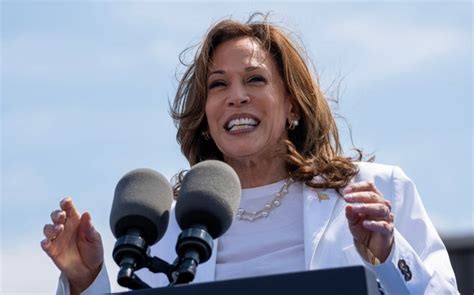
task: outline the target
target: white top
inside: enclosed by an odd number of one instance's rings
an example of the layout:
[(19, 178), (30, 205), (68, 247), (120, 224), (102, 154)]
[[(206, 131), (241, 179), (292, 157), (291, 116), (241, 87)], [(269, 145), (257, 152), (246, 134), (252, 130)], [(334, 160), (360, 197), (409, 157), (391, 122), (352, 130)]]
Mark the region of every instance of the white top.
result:
[[(345, 212), (346, 204), (335, 189), (321, 189), (317, 190), (303, 184), (302, 194), (294, 194), (302, 196), (302, 210), (305, 271), (357, 265), (363, 265), (375, 274), (385, 290), (385, 294), (457, 294), (455, 276), (446, 250), (430, 219), (427, 214), (414, 184), (399, 167), (372, 163), (357, 163), (360, 170), (352, 181), (372, 181), (388, 201), (392, 202), (392, 211), (395, 216), (394, 244), (391, 252), (386, 261), (378, 265), (373, 265), (363, 259), (354, 243), (353, 238), (348, 227)], [(223, 269), (237, 259), (225, 254), (227, 250), (225, 238), (215, 240), (212, 254), (208, 261), (199, 265), (194, 282), (212, 281), (219, 277), (233, 274), (225, 274)], [(174, 218), (174, 211), (172, 207), (168, 229), (162, 240), (151, 248), (151, 254), (170, 262), (176, 258), (175, 246), (178, 236), (182, 232)], [(110, 284), (108, 275), (104, 266), (93, 284), (81, 294), (93, 295), (110, 292)], [(167, 281), (164, 275), (154, 274), (143, 268), (136, 273), (152, 287), (166, 286)], [(286, 206), (291, 206), (291, 197), (284, 199), (280, 207), (271, 212), (269, 217), (276, 220), (287, 217), (286, 212), (292, 212), (297, 210), (284, 210)], [(69, 283), (62, 274), (56, 294), (69, 294)], [(275, 260), (267, 264), (267, 272), (286, 271), (275, 266)], [(256, 251), (246, 251), (247, 257), (264, 257)], [(267, 240), (259, 236), (258, 248), (262, 248), (269, 252), (268, 248), (259, 246)], [(242, 204), (244, 209), (252, 210), (253, 201), (246, 205)], [(250, 273), (248, 269), (239, 273), (243, 276), (255, 275)], [(239, 241), (239, 246), (249, 236), (245, 234)], [(219, 258), (219, 267), (217, 261), (217, 256), (220, 251), (224, 256)], [(283, 262), (285, 268), (289, 268), (290, 262)], [(260, 210), (260, 205), (255, 200), (255, 206)], [(112, 280), (116, 279), (115, 273), (110, 275)], [(342, 278), (334, 283), (344, 283)], [(247, 226), (260, 225), (256, 222)], [(280, 189), (277, 185), (274, 192)], [(234, 255), (242, 255), (235, 251)], [(280, 249), (289, 249), (284, 246)], [(318, 286), (313, 286), (316, 291)], [(219, 245), (223, 241), (225, 245)]]
[[(242, 220), (236, 218), (229, 229), (219, 240), (217, 251), (215, 280), (219, 280), (298, 271), (303, 271), (305, 267), (304, 255), (303, 212), (303, 185), (300, 181), (290, 185), (288, 193), (283, 199), (280, 206), (275, 208), (266, 218), (259, 219), (253, 222)], [(257, 211), (263, 208), (265, 204), (270, 203), (286, 181), (279, 182), (259, 187), (242, 190), (242, 194), (240, 207), (248, 211)]]

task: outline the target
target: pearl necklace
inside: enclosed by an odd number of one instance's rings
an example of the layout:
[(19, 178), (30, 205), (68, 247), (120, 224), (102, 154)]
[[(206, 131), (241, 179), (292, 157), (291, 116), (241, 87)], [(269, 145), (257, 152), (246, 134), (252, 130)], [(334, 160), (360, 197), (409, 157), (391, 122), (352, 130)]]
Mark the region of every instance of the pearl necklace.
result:
[(280, 206), (283, 199), (288, 193), (288, 189), (291, 184), (295, 182), (290, 176), (285, 182), (280, 190), (275, 195), (271, 202), (267, 203), (261, 210), (249, 212), (241, 208), (238, 209), (237, 216), (236, 214), (237, 219), (251, 222), (268, 216), (275, 208)]

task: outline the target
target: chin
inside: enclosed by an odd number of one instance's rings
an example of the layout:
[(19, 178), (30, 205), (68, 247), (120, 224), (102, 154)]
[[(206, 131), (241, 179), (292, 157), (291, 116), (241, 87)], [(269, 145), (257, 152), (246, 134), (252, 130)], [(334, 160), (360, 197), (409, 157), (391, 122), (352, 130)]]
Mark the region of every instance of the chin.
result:
[(256, 156), (261, 156), (268, 155), (269, 150), (267, 150), (265, 145), (261, 146), (255, 146), (249, 147), (249, 143), (247, 142), (244, 144), (235, 144), (229, 147), (220, 149), (224, 156), (224, 158), (240, 159), (247, 158), (252, 158)]
[(255, 150), (241, 149), (236, 149), (234, 148), (231, 150), (222, 151), (225, 158), (240, 158), (251, 157), (259, 153)]

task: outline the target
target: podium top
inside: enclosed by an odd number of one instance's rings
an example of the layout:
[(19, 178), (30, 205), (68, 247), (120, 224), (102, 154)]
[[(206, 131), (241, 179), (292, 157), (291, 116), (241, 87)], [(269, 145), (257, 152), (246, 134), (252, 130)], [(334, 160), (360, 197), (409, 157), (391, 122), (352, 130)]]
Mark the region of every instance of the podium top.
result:
[(112, 293), (116, 295), (150, 295), (154, 294), (165, 295), (183, 295), (202, 294), (211, 295), (216, 294), (223, 295), (244, 295), (279, 294), (292, 294), (296, 291), (300, 294), (308, 293), (315, 294), (343, 294), (380, 295), (380, 293), (375, 276), (371, 271), (362, 266), (351, 266), (338, 268), (308, 271), (279, 274), (246, 278), (226, 280), (185, 285), (179, 285), (172, 287), (164, 287), (117, 293)]

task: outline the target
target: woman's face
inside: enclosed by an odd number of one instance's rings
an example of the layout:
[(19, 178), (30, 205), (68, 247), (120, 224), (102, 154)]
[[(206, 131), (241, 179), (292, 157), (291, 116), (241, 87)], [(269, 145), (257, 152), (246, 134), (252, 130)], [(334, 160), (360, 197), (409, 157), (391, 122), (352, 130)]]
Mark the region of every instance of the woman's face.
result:
[(287, 139), (286, 121), (295, 118), (293, 108), (273, 58), (253, 39), (245, 37), (227, 41), (219, 45), (213, 55), (209, 68), (209, 73), (207, 82), (208, 94), (205, 110), (211, 136), (222, 153), (225, 159), (261, 156), (268, 157), (278, 148), (278, 144), (282, 143), (281, 139)]

